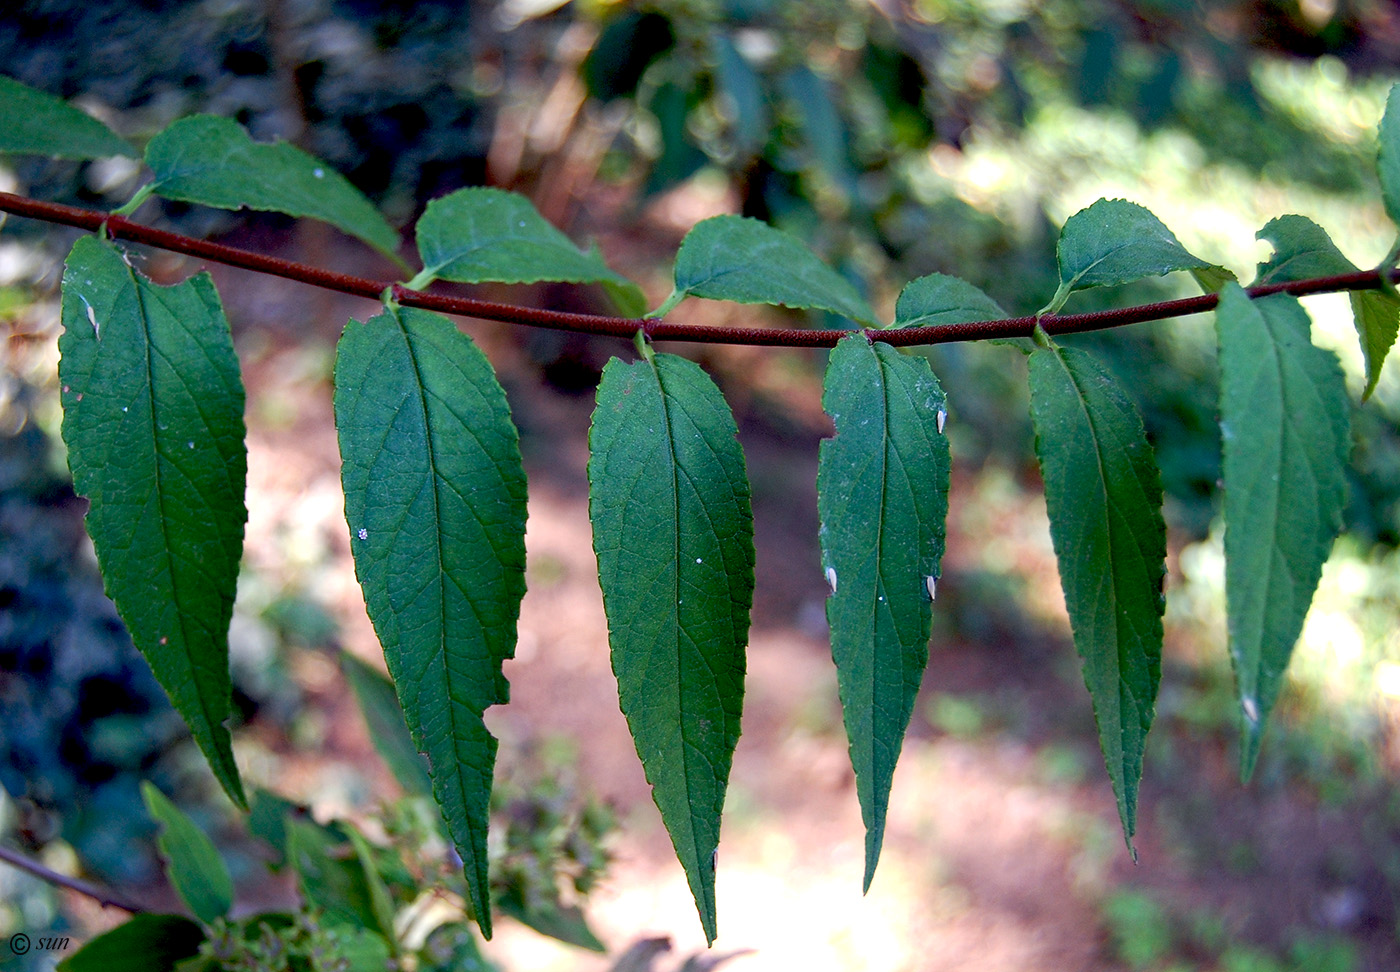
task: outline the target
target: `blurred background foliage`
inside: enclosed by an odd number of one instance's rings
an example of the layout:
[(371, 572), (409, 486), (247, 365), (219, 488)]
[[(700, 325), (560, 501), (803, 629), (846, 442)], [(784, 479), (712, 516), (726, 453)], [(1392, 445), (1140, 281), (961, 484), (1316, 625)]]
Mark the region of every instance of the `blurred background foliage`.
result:
[[(691, 222), (721, 210), (756, 216), (799, 235), (888, 313), (903, 282), (931, 271), (958, 275), (983, 288), (1013, 314), (1034, 312), (1054, 289), (1056, 227), (1099, 196), (1130, 198), (1154, 210), (1190, 250), (1249, 279), (1267, 250), (1253, 235), (1271, 217), (1294, 211), (1318, 221), (1359, 266), (1375, 264), (1394, 239), (1374, 185), (1375, 129), (1388, 87), (1400, 77), (1400, 9), (1382, 0), (517, 0), (399, 4), (372, 0), (148, 0), (138, 3), (19, 0), (0, 13), (0, 64), (7, 75), (81, 103), (139, 142), (179, 116), (200, 110), (239, 119), (257, 138), (285, 137), (342, 170), (400, 225), (409, 225), (428, 200), (464, 185), (491, 184), (522, 191), (577, 240), (596, 237), (614, 264), (663, 298), (672, 251)], [(152, 858), (127, 850), (146, 827), (134, 786), (142, 776), (201, 800), (198, 764), (99, 589), (56, 449), (52, 290), (69, 235), (13, 219), (0, 246), (0, 539), (0, 785), (9, 793), (0, 825), (33, 850), (62, 837), (90, 872), (117, 883), (149, 876)], [(1238, 947), (1200, 911), (1143, 893), (1105, 893), (1102, 920), (1116, 960), (1131, 968), (1361, 969), (1396, 950), (1400, 867), (1400, 552), (1400, 379), (1391, 363), (1370, 403), (1357, 407), (1348, 528), (1324, 576), (1256, 786), (1266, 793), (1289, 788), (1358, 813), (1369, 857), (1336, 864), (1318, 939), (1277, 932), (1264, 951)], [(1191, 790), (1190, 746), (1230, 747), (1234, 714), (1224, 653), (1213, 328), (1199, 317), (1080, 336), (1136, 394), (1162, 466), (1174, 558), (1168, 609), (1169, 656), (1147, 786)], [(1023, 564), (1043, 542), (1020, 357), (998, 346), (951, 346), (925, 350), (949, 393), (959, 485), (954, 527), (969, 538), (940, 594), (936, 638), (977, 644), (1034, 643), (1057, 625)], [(244, 576), (235, 641), (237, 690), (243, 717), (315, 744), (292, 671), (296, 653), (334, 648), (337, 623), (317, 600), (313, 563), (276, 577)], [(763, 370), (741, 355), (703, 352), (752, 428), (807, 433), (822, 356), (791, 354)], [(34, 197), (113, 208), (141, 182), (136, 163), (7, 159), (0, 176)], [(930, 730), (954, 738), (1006, 735), (1046, 742), (1015, 690), (938, 694), (924, 708)], [(282, 218), (154, 202), (138, 218), (270, 249), (305, 231)], [(567, 394), (590, 390), (611, 348), (566, 335), (526, 334), (513, 338), (546, 383)], [(1222, 852), (1244, 873), (1268, 873), (1263, 850), (1210, 843), (1211, 791), (1195, 802), (1161, 796), (1161, 827), (1205, 859)], [(1318, 342), (1337, 349), (1359, 393), (1361, 367), (1344, 298), (1309, 299)], [(1171, 278), (1075, 295), (1071, 312), (1186, 295), (1190, 282)], [(1052, 731), (1046, 772), (1076, 782), (1088, 771)], [(530, 295), (556, 305), (607, 310), (594, 293), (555, 286)], [(314, 381), (326, 379), (325, 347), (308, 344), (303, 364)], [(759, 324), (793, 314), (744, 309), (741, 319)], [(710, 314), (690, 303), (675, 318)]]

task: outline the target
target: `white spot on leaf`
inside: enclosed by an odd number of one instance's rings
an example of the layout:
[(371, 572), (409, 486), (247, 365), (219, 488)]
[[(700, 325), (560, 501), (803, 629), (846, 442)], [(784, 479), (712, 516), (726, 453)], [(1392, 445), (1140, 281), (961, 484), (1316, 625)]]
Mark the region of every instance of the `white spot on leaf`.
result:
[(936, 590), (937, 578), (930, 576), (925, 576), (924, 580), (927, 593), (931, 601), (936, 600)]
[(357, 532), (358, 539), (362, 540), (367, 540), (368, 536), (368, 531), (364, 528), (360, 528)]
[(1245, 716), (1251, 724), (1257, 725), (1259, 721), (1259, 714), (1257, 700), (1251, 696), (1244, 696), (1241, 701), (1243, 711)]
[(835, 594), (837, 590), (837, 573), (833, 567), (828, 566), (825, 571), (825, 576), (832, 594)]
[(947, 413), (945, 409), (940, 408), (937, 412), (936, 417), (936, 425), (938, 433), (943, 434), (947, 418)]
[(313, 176), (318, 179), (324, 178), (324, 171), (319, 166), (313, 170)]

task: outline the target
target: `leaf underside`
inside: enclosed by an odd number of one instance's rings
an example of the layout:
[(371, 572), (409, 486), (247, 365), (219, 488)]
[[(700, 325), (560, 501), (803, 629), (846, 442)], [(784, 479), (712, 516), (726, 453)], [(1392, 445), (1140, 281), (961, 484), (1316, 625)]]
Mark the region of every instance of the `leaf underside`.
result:
[(0, 74), (0, 152), (39, 155), (70, 159), (94, 159), (115, 156), (136, 157), (133, 147), (101, 122), (63, 100)]
[(754, 565), (749, 487), (733, 417), (715, 384), (696, 364), (677, 356), (660, 354), (628, 364), (614, 358), (604, 370), (590, 434), (590, 514), (619, 697), (655, 800), (690, 885), (707, 939), (715, 939), (714, 860), (730, 765), (739, 734)]
[(1221, 381), (1226, 577), (1229, 638), (1242, 719), (1241, 770), (1246, 779), (1253, 771), (1268, 718), (1332, 544), (1341, 527), (1346, 492), (1344, 474), (1350, 449), (1349, 408), (1343, 374), (1334, 354), (1311, 344), (1309, 318), (1295, 298), (1282, 294), (1251, 301), (1237, 285), (1224, 290), (1216, 315)]
[(674, 265), (674, 293), (656, 313), (661, 316), (687, 296), (739, 302), (826, 310), (865, 325), (875, 325), (875, 314), (849, 281), (818, 259), (809, 249), (792, 236), (752, 218), (725, 215), (708, 218), (693, 227), (682, 242)]
[(399, 237), (370, 201), (338, 171), (286, 142), (261, 143), (253, 140), (242, 126), (229, 119), (202, 114), (179, 119), (149, 141), (145, 154), (146, 165), (156, 174), (150, 189), (163, 198), (232, 210), (244, 207), (318, 219), (360, 239), (397, 261)]
[(1083, 674), (1093, 702), (1100, 740), (1127, 843), (1132, 850), (1144, 745), (1153, 717), (1161, 665), (1163, 597), (1166, 552), (1160, 477), (1138, 412), (1121, 388), (1089, 355), (1075, 348), (1039, 347), (1030, 357), (1031, 409), (1055, 552), (1076, 648), (1083, 660)]
[(866, 833), (864, 889), (868, 890), (880, 855), (892, 777), (928, 657), (932, 600), (944, 548), (950, 457), (947, 440), (939, 430), (946, 413), (945, 397), (926, 361), (857, 335), (843, 339), (831, 353), (822, 404), (835, 423), (836, 436), (821, 443), (817, 486), (824, 570), (833, 589), (826, 604), (845, 724)]
[(335, 405), (347, 518), (357, 575), (414, 741), (431, 763), (433, 791), (462, 859), (476, 917), (488, 939), (491, 928), (486, 844), (489, 802), (497, 744), (482, 721), (486, 708), (508, 701), (502, 663), (514, 653), (519, 605), (524, 593), (525, 480), (515, 431), (503, 391), (483, 354), (448, 319), (423, 311), (393, 306), (367, 323), (349, 322), (337, 352)]
[(131, 268), (116, 247), (89, 237), (76, 241), (64, 268), (60, 375), (64, 413), (62, 431), (77, 491), (91, 501), (86, 521), (108, 593), (139, 650), (187, 724), (223, 788), (239, 807), (247, 806), (225, 723), (232, 715), (228, 638), (246, 518), (244, 392), (227, 322), (210, 279), (202, 274), (174, 287), (158, 287)]

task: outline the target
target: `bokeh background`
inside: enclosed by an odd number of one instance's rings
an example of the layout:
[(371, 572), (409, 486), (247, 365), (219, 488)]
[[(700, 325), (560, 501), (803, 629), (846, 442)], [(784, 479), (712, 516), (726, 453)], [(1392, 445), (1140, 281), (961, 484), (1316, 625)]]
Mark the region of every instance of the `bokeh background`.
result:
[[(505, 920), (483, 954), (502, 969), (699, 968), (845, 970), (1380, 972), (1400, 967), (1400, 382), (1392, 363), (1370, 402), (1357, 406), (1347, 526), (1326, 569), (1253, 783), (1240, 785), (1224, 621), (1213, 325), (1200, 316), (1071, 339), (1097, 352), (1136, 395), (1163, 468), (1170, 547), (1165, 672), (1143, 780), (1137, 866), (1124, 849), (1063, 607), (1032, 453), (1022, 356), (1005, 347), (955, 346), (926, 351), (949, 395), (955, 470), (930, 664), (894, 785), (884, 857), (870, 894), (860, 896), (862, 834), (825, 633), (815, 497), (823, 352), (676, 346), (715, 374), (735, 411), (754, 489), (758, 571), (745, 717), (727, 806), (718, 880), (720, 939), (709, 954), (617, 707), (586, 513), (587, 423), (599, 370), (625, 343), (464, 321), (498, 368), (519, 426), (530, 485), (528, 583), (509, 705), (487, 713), (501, 744), (502, 826), (528, 833), (606, 806), (617, 825), (587, 839), (609, 864), (577, 897), (608, 955), (567, 947)], [(190, 111), (237, 117), (257, 138), (285, 137), (343, 171), (402, 226), (430, 199), (464, 185), (493, 184), (528, 194), (546, 216), (662, 300), (675, 247), (694, 221), (724, 211), (760, 217), (801, 237), (888, 312), (904, 281), (936, 270), (970, 279), (1014, 313), (1034, 313), (1055, 289), (1054, 238), (1063, 219), (1103, 195), (1149, 206), (1193, 252), (1249, 278), (1268, 250), (1253, 234), (1273, 216), (1297, 212), (1320, 222), (1358, 266), (1374, 265), (1394, 240), (1374, 182), (1375, 131), (1387, 90), (1400, 76), (1400, 10), (1383, 0), (747, 0), (416, 2), (297, 0), (112, 3), (28, 0), (0, 10), (0, 72), (78, 102), (138, 142)], [(289, 904), (292, 891), (221, 796), (103, 594), (57, 436), (57, 276), (73, 233), (12, 217), (0, 242), (0, 839), (65, 872), (85, 874), (153, 907), (169, 907), (137, 783), (153, 778), (219, 840), (237, 880), (241, 912)], [(383, 666), (349, 563), (330, 403), (334, 343), (346, 319), (374, 314), (374, 304), (214, 266), (249, 388), (249, 528), (232, 637), (239, 761), (249, 781), (328, 816), (381, 821), (399, 791), (373, 749), (339, 653)], [(322, 225), (152, 201), (137, 219), (348, 272), (392, 278), (383, 259)], [(0, 183), (38, 198), (112, 209), (141, 183), (137, 163), (0, 159)], [(121, 918), (0, 865), (0, 933), (65, 928), (80, 941)], [(1310, 298), (1317, 342), (1336, 349), (1359, 396), (1362, 369), (1344, 297)], [(471, 290), (520, 303), (607, 312), (603, 294), (569, 285)], [(787, 312), (687, 301), (674, 320), (765, 326), (809, 320)], [(1190, 281), (1168, 278), (1074, 296), (1071, 311), (1186, 295)], [(142, 271), (169, 283), (200, 269), (194, 261), (138, 249)], [(3, 954), (0, 968), (42, 968), (60, 956)], [(510, 865), (555, 872), (526, 839)], [(671, 953), (628, 947), (665, 935)]]

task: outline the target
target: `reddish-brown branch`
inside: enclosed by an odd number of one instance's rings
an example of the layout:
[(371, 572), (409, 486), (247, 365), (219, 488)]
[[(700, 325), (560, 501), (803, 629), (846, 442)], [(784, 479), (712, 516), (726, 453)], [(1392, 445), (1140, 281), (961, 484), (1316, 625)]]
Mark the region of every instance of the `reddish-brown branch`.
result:
[(145, 909), (91, 883), (59, 873), (9, 848), (0, 845), (0, 860), (56, 886), (62, 887), (79, 893), (96, 901), (104, 907), (115, 907), (133, 914), (142, 913)]
[[(402, 285), (351, 276), (149, 227), (120, 216), (0, 192), (0, 211), (54, 223), (96, 231), (105, 223), (108, 235), (211, 261), (277, 276), (352, 295), (375, 299), (389, 288), (400, 304), (473, 318), (630, 339), (641, 329), (652, 340), (788, 347), (831, 347), (852, 332), (838, 329), (742, 328), (697, 325), (566, 312), (407, 290)], [(1049, 334), (1078, 333), (1210, 311), (1217, 305), (1217, 295), (1208, 295), (1085, 314), (1049, 315), (1039, 320)], [(937, 326), (867, 331), (871, 337), (898, 347), (1029, 336), (1037, 319), (1028, 317)], [(1283, 292), (1299, 296), (1342, 291), (1376, 289), (1382, 284), (1376, 270), (1248, 288), (1251, 297)], [(1390, 275), (1400, 281), (1399, 269)]]

